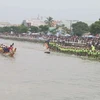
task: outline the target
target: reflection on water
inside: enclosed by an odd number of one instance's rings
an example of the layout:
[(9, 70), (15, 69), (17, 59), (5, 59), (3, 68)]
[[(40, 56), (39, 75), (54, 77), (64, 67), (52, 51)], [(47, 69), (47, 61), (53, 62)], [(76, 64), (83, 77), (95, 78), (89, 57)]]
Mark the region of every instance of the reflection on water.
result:
[[(0, 55), (0, 96), (1, 100), (100, 100), (100, 62), (93, 61), (87, 60), (83, 60), (73, 55), (69, 55), (61, 54), (53, 52), (50, 54), (45, 54), (43, 51), (43, 45), (25, 42), (20, 42), (14, 41), (16, 47), (17, 47), (17, 51), (15, 56), (14, 58), (6, 57)], [(1, 42), (5, 44), (10, 45), (13, 41), (7, 40), (0, 40)]]

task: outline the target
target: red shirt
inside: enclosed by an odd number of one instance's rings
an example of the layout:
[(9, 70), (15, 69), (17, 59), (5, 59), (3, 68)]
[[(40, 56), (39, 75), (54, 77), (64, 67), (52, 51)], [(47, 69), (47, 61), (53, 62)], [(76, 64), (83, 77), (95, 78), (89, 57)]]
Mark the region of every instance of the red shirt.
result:
[(7, 49), (12, 50), (13, 50), (13, 47), (10, 47)]

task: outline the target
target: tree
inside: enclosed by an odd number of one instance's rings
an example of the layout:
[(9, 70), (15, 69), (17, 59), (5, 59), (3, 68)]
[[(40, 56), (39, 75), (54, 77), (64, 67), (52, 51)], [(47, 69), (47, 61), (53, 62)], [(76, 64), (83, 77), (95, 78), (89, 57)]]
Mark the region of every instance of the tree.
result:
[(68, 33), (69, 35), (70, 30), (64, 25), (66, 24), (61, 24), (63, 25), (56, 25), (56, 30), (60, 30), (58, 29), (60, 28), (62, 32), (62, 34)]
[(9, 27), (3, 27), (2, 31), (3, 29), (3, 32), (7, 32), (7, 33), (11, 32), (11, 28)]
[(0, 28), (0, 32), (3, 33), (4, 31), (4, 30), (1, 26)]
[(10, 27), (11, 31), (13, 31), (15, 34), (19, 32), (19, 27), (17, 26), (12, 26)]
[(100, 34), (100, 18), (99, 21), (97, 21), (90, 26), (90, 30), (91, 34), (96, 35), (96, 34)]
[(72, 24), (72, 28), (73, 28), (74, 35), (76, 35), (80, 36), (87, 32), (89, 32), (89, 28), (87, 24), (83, 22), (79, 22)]
[(32, 33), (36, 33), (39, 32), (39, 28), (35, 26), (31, 26), (30, 28)]
[(26, 26), (20, 25), (22, 26), (18, 26), (18, 33), (27, 33), (28, 29)]
[(47, 33), (49, 29), (50, 28), (46, 25), (41, 25), (39, 26), (40, 32), (42, 32)]
[(46, 24), (50, 27), (52, 27), (53, 22), (53, 18), (52, 17), (48, 17), (45, 21)]
[(63, 34), (64, 33), (69, 33), (69, 29), (63, 24), (61, 26)]

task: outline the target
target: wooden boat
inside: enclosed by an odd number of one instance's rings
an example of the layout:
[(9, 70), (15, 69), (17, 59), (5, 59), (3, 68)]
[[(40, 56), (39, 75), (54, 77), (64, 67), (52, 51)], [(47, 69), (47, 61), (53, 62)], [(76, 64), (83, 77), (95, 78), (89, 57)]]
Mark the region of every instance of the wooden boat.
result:
[(44, 47), (44, 53), (50, 54), (50, 50), (48, 44), (48, 43), (45, 42)]
[(50, 54), (50, 50), (48, 49), (47, 49), (43, 52), (49, 54)]
[(15, 47), (12, 51), (4, 53), (3, 54), (3, 50), (4, 49), (0, 48), (0, 53), (4, 56), (8, 56), (13, 57), (16, 51), (16, 49)]

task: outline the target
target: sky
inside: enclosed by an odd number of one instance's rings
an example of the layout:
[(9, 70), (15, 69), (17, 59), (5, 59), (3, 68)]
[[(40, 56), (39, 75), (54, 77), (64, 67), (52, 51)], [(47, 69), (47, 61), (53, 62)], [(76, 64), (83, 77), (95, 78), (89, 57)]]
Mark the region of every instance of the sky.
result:
[(43, 16), (45, 18), (50, 16), (54, 18), (54, 19), (61, 20), (73, 20), (90, 21), (95, 21), (99, 19), (100, 17), (100, 0), (0, 0), (0, 22), (5, 22), (3, 21), (9, 22), (15, 24), (20, 24), (25, 19), (36, 18), (39, 14), (39, 16)]

